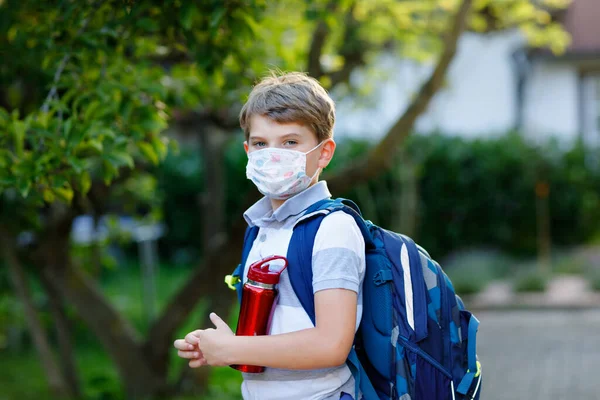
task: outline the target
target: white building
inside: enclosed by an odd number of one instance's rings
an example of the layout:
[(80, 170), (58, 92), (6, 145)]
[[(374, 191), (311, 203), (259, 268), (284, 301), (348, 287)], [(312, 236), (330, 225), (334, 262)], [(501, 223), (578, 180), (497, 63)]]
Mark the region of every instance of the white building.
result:
[[(469, 137), (497, 135), (516, 129), (533, 139), (554, 136), (569, 143), (581, 136), (589, 144), (600, 145), (600, 0), (574, 0), (569, 9), (558, 16), (572, 36), (572, 44), (564, 55), (556, 57), (545, 51), (530, 50), (523, 36), (517, 31), (487, 34), (465, 33), (460, 39), (457, 53), (448, 71), (445, 87), (436, 94), (427, 111), (417, 120), (415, 131), (425, 133), (435, 131)], [(338, 102), (336, 136), (366, 136), (377, 138), (384, 134), (405, 109), (423, 81), (427, 78), (433, 66), (418, 64), (413, 61), (403, 60), (388, 55), (381, 58), (379, 84), (362, 104), (350, 97)], [(362, 79), (358, 75), (352, 79)]]

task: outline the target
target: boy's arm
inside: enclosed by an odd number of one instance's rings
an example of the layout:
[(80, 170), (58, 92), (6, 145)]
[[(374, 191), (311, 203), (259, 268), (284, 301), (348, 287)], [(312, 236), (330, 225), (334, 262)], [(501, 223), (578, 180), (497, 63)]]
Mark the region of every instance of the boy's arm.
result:
[[(287, 369), (317, 369), (342, 365), (352, 346), (356, 327), (357, 301), (362, 276), (364, 272), (364, 242), (361, 232), (351, 216), (340, 211), (324, 217), (316, 236), (313, 251), (313, 285), (315, 305), (316, 327), (284, 334), (250, 337), (236, 337), (228, 326), (213, 314), (211, 318), (217, 329), (192, 332), (186, 339), (189, 343), (198, 344), (204, 357), (191, 361), (190, 366), (195, 367), (207, 362), (211, 365), (228, 365), (232, 364), (255, 365)], [(183, 358), (192, 358), (192, 352), (188, 352)]]
[(197, 344), (203, 353), (201, 358), (195, 355), (191, 347), (180, 353), (181, 357), (192, 359), (189, 366), (196, 367), (207, 364), (215, 366), (236, 365), (259, 365), (273, 368), (292, 369), (318, 369), (338, 366), (344, 363), (350, 351), (354, 339), (356, 320), (357, 296), (356, 292), (343, 289), (321, 290), (315, 294), (316, 327), (283, 334), (259, 336), (235, 336), (227, 324), (214, 314), (210, 317), (217, 329), (198, 330), (187, 335), (185, 341), (188, 343)]
[(341, 289), (321, 290), (315, 294), (316, 327), (289, 333), (276, 335), (251, 337), (237, 336), (232, 343), (229, 364), (256, 365), (261, 365), (274, 368), (293, 369), (317, 369), (333, 367), (344, 364), (353, 344), (355, 332), (357, 300), (357, 294), (353, 291)]

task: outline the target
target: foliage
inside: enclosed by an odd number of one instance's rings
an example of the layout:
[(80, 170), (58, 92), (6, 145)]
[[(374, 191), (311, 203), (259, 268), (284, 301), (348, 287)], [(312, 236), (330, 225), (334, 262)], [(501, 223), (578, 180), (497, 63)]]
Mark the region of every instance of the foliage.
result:
[[(31, 202), (33, 208), (58, 199), (70, 204), (76, 192), (84, 196), (97, 176), (108, 184), (117, 176), (121, 167), (133, 167), (136, 160), (156, 164), (166, 156), (166, 139), (159, 135), (166, 125), (170, 107), (198, 107), (209, 110), (237, 103), (248, 85), (267, 63), (284, 68), (301, 69), (309, 48), (315, 24), (323, 21), (332, 33), (324, 45), (322, 57), (324, 72), (337, 72), (343, 63), (342, 57), (357, 49), (346, 48), (348, 38), (341, 24), (345, 15), (350, 15), (358, 25), (356, 42), (352, 44), (375, 52), (392, 40), (405, 55), (419, 59), (437, 53), (441, 36), (458, 1), (357, 2), (343, 1), (334, 6), (323, 1), (266, 2), (257, 0), (223, 5), (216, 1), (195, 3), (175, 1), (126, 4), (114, 0), (74, 4), (48, 2), (41, 6), (35, 1), (3, 1), (0, 25), (5, 33), (2, 43), (5, 53), (11, 55), (0, 71), (2, 82), (11, 82), (0, 111), (0, 192), (16, 193)], [(522, 0), (509, 2), (482, 0), (476, 2), (470, 22), (475, 30), (501, 29), (520, 26), (535, 46), (551, 45), (558, 52), (568, 43), (564, 32), (554, 23), (544, 6), (565, 6), (565, 1), (543, 1), (537, 6)], [(255, 41), (253, 37), (266, 38), (279, 37), (283, 40)], [(331, 76), (323, 76), (324, 84), (331, 84)]]
[(533, 267), (524, 267), (516, 274), (514, 282), (514, 290), (521, 293), (534, 292), (545, 292), (548, 282), (548, 277), (537, 268)]
[(586, 271), (586, 265), (584, 261), (579, 258), (568, 255), (564, 255), (562, 256), (558, 256), (556, 260), (553, 260), (552, 272), (556, 274), (575, 275), (583, 275)]
[[(420, 202), (418, 214), (417, 238), (432, 254), (443, 254), (463, 247), (492, 245), (513, 253), (531, 254), (536, 250), (535, 191), (536, 183), (542, 180), (550, 184), (550, 200), (552, 235), (553, 241), (560, 245), (573, 245), (591, 238), (598, 227), (592, 222), (600, 219), (600, 168), (589, 163), (592, 152), (577, 144), (566, 151), (560, 151), (553, 142), (537, 147), (528, 143), (516, 133), (496, 138), (469, 140), (455, 137), (439, 136), (413, 136), (408, 143), (408, 154), (418, 166), (418, 187)], [(391, 175), (379, 183), (370, 185), (374, 197), (391, 192), (396, 197), (401, 190)], [(385, 223), (387, 215), (392, 215), (394, 203), (378, 210), (376, 220)], [(537, 165), (547, 165), (541, 174)], [(402, 160), (397, 167), (402, 168)]]
[[(590, 240), (597, 231), (596, 221), (600, 220), (600, 168), (591, 163), (592, 151), (577, 143), (568, 148), (559, 149), (551, 141), (537, 148), (515, 133), (491, 139), (466, 139), (441, 135), (415, 135), (408, 140), (409, 155), (418, 166), (419, 207), (417, 240), (432, 254), (439, 258), (462, 248), (492, 246), (513, 254), (531, 255), (536, 251), (535, 188), (538, 177), (533, 168), (536, 162), (548, 165), (544, 177), (551, 187), (550, 197), (552, 237), (554, 243), (563, 246), (575, 245)], [(194, 165), (201, 165), (200, 161), (190, 162), (190, 158), (200, 159), (199, 153), (188, 152), (179, 156), (170, 156), (168, 162), (159, 168), (165, 199), (165, 213), (170, 232), (165, 241), (171, 254), (178, 248), (192, 248), (199, 233), (197, 221), (204, 217), (197, 213), (190, 214), (193, 200), (203, 191), (197, 180), (201, 172), (197, 167), (187, 180), (183, 174)], [(361, 187), (349, 193), (333, 195), (350, 197), (358, 202), (366, 217), (387, 228), (394, 229), (390, 215), (399, 214), (398, 197), (403, 189), (398, 183), (396, 172), (393, 171), (366, 185), (367, 196)], [(232, 182), (228, 194), (227, 213), (233, 218), (240, 218), (238, 202), (241, 194), (253, 189), (244, 174), (246, 158), (239, 143), (243, 140), (239, 138), (229, 146), (227, 162), (227, 182)], [(331, 174), (353, 160), (371, 146), (369, 141), (347, 140), (339, 143), (332, 163), (324, 175)], [(400, 170), (404, 161), (400, 159), (394, 169)], [(194, 215), (193, 219), (186, 219), (183, 214)], [(171, 215), (180, 215), (179, 219), (172, 218)], [(179, 185), (171, 184), (177, 178)]]
[(514, 261), (502, 254), (496, 251), (486, 250), (471, 250), (456, 253), (442, 262), (442, 266), (450, 278), (456, 291), (460, 295), (468, 295), (477, 293), (485, 289), (488, 283), (495, 279), (504, 278), (511, 269)]
[(588, 273), (588, 279), (590, 283), (592, 289), (597, 292), (600, 292), (600, 272), (599, 270), (595, 270)]

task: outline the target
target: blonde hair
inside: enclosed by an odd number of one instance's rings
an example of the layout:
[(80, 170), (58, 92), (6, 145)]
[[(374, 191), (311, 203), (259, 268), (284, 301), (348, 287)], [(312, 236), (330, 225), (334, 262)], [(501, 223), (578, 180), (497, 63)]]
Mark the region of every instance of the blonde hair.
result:
[(297, 72), (279, 73), (271, 72), (269, 76), (262, 79), (252, 90), (240, 113), (239, 119), (240, 125), (244, 131), (246, 140), (248, 140), (251, 128), (250, 123), (251, 116), (256, 115), (265, 116), (278, 123), (298, 123), (309, 127), (316, 135), (319, 142), (333, 137), (333, 128), (335, 120), (335, 104), (326, 91), (317, 80), (304, 73)]

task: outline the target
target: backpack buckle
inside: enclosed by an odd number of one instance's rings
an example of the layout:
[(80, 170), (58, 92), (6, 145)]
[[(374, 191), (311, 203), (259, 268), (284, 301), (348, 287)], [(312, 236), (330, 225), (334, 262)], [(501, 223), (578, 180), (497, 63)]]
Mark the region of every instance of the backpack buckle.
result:
[(236, 286), (235, 285), (240, 282), (240, 278), (237, 276), (231, 275), (227, 275), (224, 280), (228, 287), (232, 290), (236, 290)]
[(386, 270), (379, 270), (375, 275), (373, 279), (374, 283), (376, 286), (380, 286), (389, 281), (392, 281), (393, 279), (392, 271), (388, 269)]

